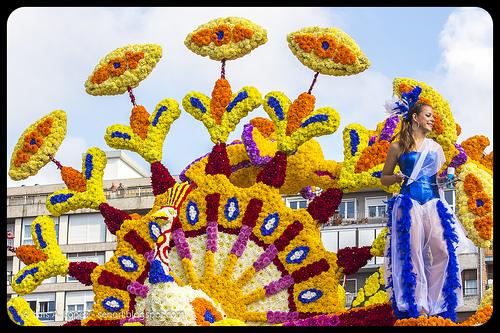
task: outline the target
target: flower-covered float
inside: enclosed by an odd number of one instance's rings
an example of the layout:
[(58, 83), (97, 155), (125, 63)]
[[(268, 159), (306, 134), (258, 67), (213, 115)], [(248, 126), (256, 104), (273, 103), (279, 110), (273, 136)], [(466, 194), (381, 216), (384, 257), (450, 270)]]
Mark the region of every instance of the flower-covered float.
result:
[[(94, 306), (88, 318), (66, 322), (65, 326), (277, 325), (290, 326), (418, 325), (455, 324), (441, 319), (396, 320), (384, 288), (382, 268), (370, 276), (349, 309), (345, 307), (345, 292), (340, 282), (343, 275), (354, 273), (372, 257), (383, 255), (386, 232), (382, 232), (370, 247), (340, 249), (337, 254), (327, 251), (321, 242), (320, 225), (328, 220), (337, 208), (344, 193), (367, 187), (378, 187), (392, 193), (399, 189), (395, 186), (386, 189), (380, 185), (379, 178), (389, 144), (397, 131), (400, 120), (397, 116), (388, 118), (371, 131), (358, 124), (348, 125), (344, 130), (344, 162), (325, 160), (320, 145), (313, 137), (334, 133), (338, 128), (341, 116), (331, 107), (316, 108), (312, 90), (319, 74), (338, 76), (359, 74), (369, 66), (369, 62), (354, 41), (340, 29), (312, 27), (288, 34), (289, 48), (302, 63), (316, 72), (311, 87), (292, 102), (283, 92), (272, 91), (263, 96), (255, 87), (246, 86), (234, 93), (225, 75), (225, 62), (247, 54), (267, 41), (266, 30), (243, 18), (218, 18), (201, 26), (187, 36), (185, 44), (191, 51), (222, 63), (221, 77), (217, 79), (210, 97), (198, 91), (188, 92), (180, 103), (172, 98), (162, 99), (151, 113), (137, 103), (132, 90), (152, 71), (163, 54), (160, 45), (130, 45), (116, 49), (101, 60), (85, 83), (86, 92), (96, 96), (128, 93), (132, 104), (130, 123), (109, 125), (103, 138), (109, 147), (135, 152), (150, 164), (154, 204), (146, 215), (128, 214), (106, 203), (102, 179), (106, 162), (106, 155), (97, 147), (89, 148), (83, 157), (81, 171), (63, 165), (54, 157), (66, 131), (66, 112), (57, 110), (31, 125), (22, 135), (13, 153), (9, 174), (15, 181), (34, 175), (50, 160), (55, 163), (67, 188), (53, 193), (47, 197), (46, 208), (55, 217), (84, 207), (100, 211), (108, 230), (117, 236), (117, 245), (113, 256), (103, 266), (90, 262), (69, 262), (57, 244), (53, 219), (49, 216), (38, 216), (31, 225), (34, 245), (24, 245), (14, 249), (16, 255), (26, 266), (12, 279), (12, 288), (20, 295), (6, 303), (9, 317), (20, 326), (42, 326), (22, 296), (33, 292), (46, 278), (69, 275), (94, 288)], [(408, 79), (395, 79), (394, 94), (399, 95), (418, 84), (425, 89), (422, 95), (434, 106), (441, 121), (432, 135), (444, 147), (448, 164), (456, 167), (464, 187), (463, 193), (456, 195), (459, 213), (476, 245), (483, 247), (492, 246), (492, 157), (473, 156), (475, 145), (485, 146), (485, 139), (471, 138), (460, 146), (456, 142), (459, 126), (454, 123), (448, 105), (437, 92), (423, 83)], [(181, 183), (177, 183), (162, 161), (163, 144), (170, 127), (180, 115), (180, 106), (208, 129), (214, 148), (190, 164), (180, 174)], [(261, 105), (270, 118), (254, 118), (245, 126), (240, 140), (227, 144), (227, 138), (242, 118)], [(281, 195), (299, 193), (311, 200), (306, 209), (292, 210), (284, 204)], [(485, 299), (483, 306), (464, 325), (483, 324), (491, 316), (492, 302)]]

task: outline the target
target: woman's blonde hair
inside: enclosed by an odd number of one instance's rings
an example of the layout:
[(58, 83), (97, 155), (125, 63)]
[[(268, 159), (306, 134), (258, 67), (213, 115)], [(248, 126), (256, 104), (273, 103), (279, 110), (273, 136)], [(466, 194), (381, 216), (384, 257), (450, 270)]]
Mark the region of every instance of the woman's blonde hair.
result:
[(412, 133), (412, 125), (411, 121), (413, 117), (413, 114), (420, 114), (422, 111), (424, 106), (431, 106), (426, 103), (418, 101), (409, 109), (407, 116), (403, 118), (401, 126), (401, 130), (399, 132), (396, 136), (399, 137), (399, 145), (401, 149), (401, 153), (405, 153), (412, 150), (411, 149), (415, 146), (415, 142)]

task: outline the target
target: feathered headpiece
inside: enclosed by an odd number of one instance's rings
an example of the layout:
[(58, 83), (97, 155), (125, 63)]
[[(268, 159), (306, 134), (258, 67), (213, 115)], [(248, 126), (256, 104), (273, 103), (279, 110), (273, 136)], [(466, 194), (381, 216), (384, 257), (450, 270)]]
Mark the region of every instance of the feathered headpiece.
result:
[(418, 101), (419, 96), (422, 91), (421, 87), (417, 86), (414, 89), (408, 92), (402, 93), (401, 99), (395, 97), (391, 100), (386, 101), (385, 105), (386, 112), (391, 115), (396, 114), (400, 115), (407, 119), (410, 108)]

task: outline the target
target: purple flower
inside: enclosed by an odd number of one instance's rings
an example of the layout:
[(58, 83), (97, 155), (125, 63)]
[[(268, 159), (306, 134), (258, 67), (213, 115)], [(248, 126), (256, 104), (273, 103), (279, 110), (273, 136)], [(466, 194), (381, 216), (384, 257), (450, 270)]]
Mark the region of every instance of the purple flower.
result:
[(252, 133), (254, 127), (250, 124), (245, 124), (242, 134), (242, 139), (246, 150), (252, 164), (259, 166), (265, 165), (273, 158), (270, 156), (260, 156), (260, 152), (254, 139)]
[(399, 122), (399, 117), (396, 113), (396, 115), (393, 115), (388, 118), (387, 119), (383, 128), (380, 135), (380, 140), (385, 140), (390, 142), (392, 137), (394, 133), (394, 131), (397, 126)]
[(312, 191), (312, 187), (310, 186), (308, 186), (301, 189), (300, 193), (304, 199), (311, 200), (316, 196), (314, 192)]

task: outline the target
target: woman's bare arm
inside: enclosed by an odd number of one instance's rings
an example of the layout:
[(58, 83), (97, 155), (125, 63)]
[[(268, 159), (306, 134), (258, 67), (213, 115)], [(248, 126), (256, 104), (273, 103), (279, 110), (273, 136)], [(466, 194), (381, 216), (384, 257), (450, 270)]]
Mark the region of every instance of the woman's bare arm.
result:
[(393, 173), (396, 166), (400, 151), (399, 143), (393, 142), (390, 146), (382, 172), (381, 181), (382, 185), (386, 186), (390, 186), (396, 183), (400, 183), (404, 178), (402, 173), (395, 174)]

